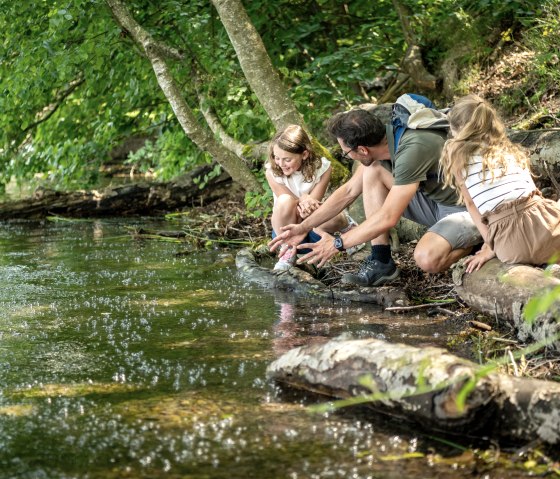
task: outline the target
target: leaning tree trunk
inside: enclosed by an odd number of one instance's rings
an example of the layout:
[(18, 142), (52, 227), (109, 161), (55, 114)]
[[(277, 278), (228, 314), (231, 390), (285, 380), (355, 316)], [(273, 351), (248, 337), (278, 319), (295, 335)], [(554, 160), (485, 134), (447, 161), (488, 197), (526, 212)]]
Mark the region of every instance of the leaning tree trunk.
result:
[(259, 34), (256, 30), (240, 0), (211, 0), (226, 30), (237, 55), (240, 65), (249, 84), (278, 131), (289, 124), (298, 124), (304, 126), (303, 118), (298, 111), (272, 63)]
[(377, 411), (417, 423), (423, 427), (458, 435), (487, 436), (525, 442), (537, 439), (553, 444), (560, 442), (560, 384), (529, 379), (514, 378), (493, 372), (483, 372), (477, 364), (455, 356), (440, 348), (428, 347), (418, 348), (401, 344), (392, 344), (376, 339), (352, 340), (334, 340), (322, 345), (313, 345), (292, 349), (271, 364), (267, 370), (268, 376), (277, 382), (288, 386), (342, 399), (361, 397), (360, 401)]
[(411, 13), (407, 7), (398, 0), (392, 0), (393, 6), (399, 17), (403, 33), (408, 46), (402, 61), (403, 70), (410, 76), (415, 85), (423, 89), (435, 90), (437, 86), (437, 78), (426, 70), (422, 57), (422, 53), (413, 30), (410, 24), (409, 20)]
[(219, 144), (210, 131), (202, 128), (198, 123), (194, 114), (183, 97), (179, 87), (174, 79), (165, 59), (170, 56), (181, 60), (181, 54), (155, 41), (150, 34), (137, 23), (122, 0), (106, 0), (119, 24), (130, 34), (133, 39), (143, 50), (151, 63), (160, 87), (171, 105), (178, 120), (186, 134), (201, 150), (206, 151), (230, 174), (233, 180), (241, 185), (247, 191), (262, 192), (262, 187), (247, 165), (230, 151)]

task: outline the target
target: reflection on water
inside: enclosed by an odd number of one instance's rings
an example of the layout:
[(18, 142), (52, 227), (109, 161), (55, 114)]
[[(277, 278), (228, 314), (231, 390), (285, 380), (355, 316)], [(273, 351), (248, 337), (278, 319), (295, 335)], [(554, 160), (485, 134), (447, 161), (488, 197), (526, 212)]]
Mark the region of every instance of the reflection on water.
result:
[[(34, 478), (188, 477), (199, 478), (339, 478), (468, 477), (474, 462), (434, 463), (425, 456), (438, 444), (384, 419), (365, 420), (359, 411), (327, 415), (310, 415), (301, 400), (286, 400), (265, 378), (266, 365), (275, 357), (293, 347), (345, 334), (421, 343), (446, 343), (445, 335), (440, 335), (442, 319), (427, 318), (420, 323), (413, 317), (388, 315), (371, 306), (324, 302), (317, 305), (285, 293), (272, 294), (245, 283), (236, 274), (232, 254), (219, 251), (185, 257), (176, 255), (181, 245), (133, 240), (126, 235), (123, 222), (105, 220), (62, 224), (16, 223), (2, 225), (0, 238), (0, 477)], [(439, 452), (459, 457), (460, 450), (439, 445)]]

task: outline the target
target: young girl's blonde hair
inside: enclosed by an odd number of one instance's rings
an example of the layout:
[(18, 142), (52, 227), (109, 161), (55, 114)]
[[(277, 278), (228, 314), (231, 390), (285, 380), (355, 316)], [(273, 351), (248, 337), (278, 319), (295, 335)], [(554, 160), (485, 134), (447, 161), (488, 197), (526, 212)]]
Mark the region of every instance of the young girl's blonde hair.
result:
[[(470, 94), (458, 100), (448, 113), (448, 118), (454, 137), (446, 141), (442, 153), (441, 166), (444, 176), (444, 185), (458, 190), (459, 202), (463, 200), (461, 193), (458, 187), (456, 176), (464, 179), (469, 162), (474, 155), (482, 156), (482, 180), (485, 181), (487, 174), (491, 175), (491, 183), (495, 178), (495, 169), (501, 169), (500, 177), (507, 173), (508, 165), (512, 155), (520, 167), (529, 168), (529, 157), (522, 148), (512, 143), (507, 137), (505, 126), (489, 103), (476, 95)], [(508, 160), (507, 155), (511, 155)]]
[(274, 138), (270, 141), (268, 151), (268, 161), (274, 176), (283, 176), (282, 169), (275, 163), (273, 149), (276, 144), (280, 149), (297, 154), (303, 154), (306, 150), (308, 153), (308, 157), (303, 159), (301, 169), (305, 182), (313, 182), (315, 171), (321, 167), (321, 158), (314, 152), (309, 136), (303, 128), (297, 125), (288, 125), (285, 129), (277, 133)]

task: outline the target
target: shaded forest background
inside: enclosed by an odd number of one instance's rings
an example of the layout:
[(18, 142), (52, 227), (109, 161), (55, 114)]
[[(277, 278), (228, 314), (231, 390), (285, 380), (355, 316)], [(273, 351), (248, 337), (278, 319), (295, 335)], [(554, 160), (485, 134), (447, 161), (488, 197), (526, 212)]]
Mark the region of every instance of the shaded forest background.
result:
[(246, 1), (232, 0), (193, 1), (101, 0), (0, 2), (3, 37), (0, 55), (0, 188), (7, 193), (31, 191), (38, 186), (68, 191), (100, 185), (104, 171), (120, 164), (128, 173), (141, 173), (156, 181), (168, 181), (208, 164), (196, 181), (201, 188), (225, 169), (245, 192), (247, 205), (258, 214), (265, 214), (268, 195), (262, 173), (263, 147), (276, 129), (293, 122), (303, 123), (336, 158), (339, 153), (324, 131), (324, 122), (335, 112), (362, 104), (392, 102), (403, 92), (420, 92), (430, 97), (441, 107), (452, 105), (454, 98), (474, 91), (494, 103), (511, 129), (555, 128), (560, 124), (559, 104), (560, 6), (558, 0), (393, 0), (340, 2), (333, 0)]

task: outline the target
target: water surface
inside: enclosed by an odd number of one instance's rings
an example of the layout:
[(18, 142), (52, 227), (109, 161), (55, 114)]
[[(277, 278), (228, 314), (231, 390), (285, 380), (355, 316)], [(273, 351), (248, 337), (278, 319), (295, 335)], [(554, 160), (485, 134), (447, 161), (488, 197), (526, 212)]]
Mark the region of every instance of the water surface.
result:
[[(180, 255), (182, 244), (137, 240), (127, 235), (123, 220), (64, 223), (15, 222), (2, 224), (0, 237), (0, 478), (39, 478), (439, 478), (471, 477), (477, 462), (460, 449), (416, 431), (413, 427), (355, 411), (324, 415), (310, 414), (302, 401), (282, 395), (265, 378), (266, 365), (291, 347), (344, 334), (412, 343), (444, 345), (454, 334), (445, 317), (425, 318), (390, 315), (373, 306), (326, 302), (309, 304), (286, 293), (265, 291), (243, 281), (236, 273), (232, 252), (216, 250), (194, 255)], [(493, 470), (483, 477), (524, 477), (521, 472)], [(133, 224), (170, 229), (167, 225), (150, 220), (138, 220)]]

